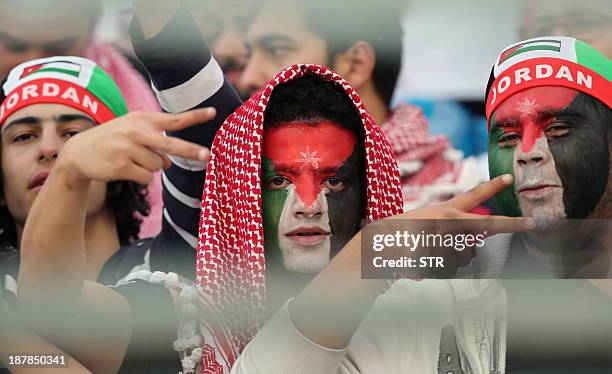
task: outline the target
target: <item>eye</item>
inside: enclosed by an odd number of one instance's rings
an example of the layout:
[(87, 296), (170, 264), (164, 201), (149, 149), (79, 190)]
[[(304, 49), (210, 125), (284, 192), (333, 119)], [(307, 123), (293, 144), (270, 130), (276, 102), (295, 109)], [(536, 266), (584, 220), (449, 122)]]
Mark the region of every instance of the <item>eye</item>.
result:
[(337, 177), (330, 177), (323, 181), (323, 186), (332, 192), (339, 192), (345, 189), (346, 185), (343, 180)]
[(284, 56), (290, 52), (291, 48), (292, 47), (280, 45), (269, 45), (267, 49), (267, 53), (273, 57), (275, 58), (279, 58)]
[(12, 138), (12, 143), (16, 143), (25, 142), (34, 138), (35, 135), (30, 133), (24, 133), (16, 136)]
[(517, 145), (520, 141), (521, 138), (519, 134), (515, 132), (508, 132), (501, 134), (498, 138), (498, 143), (499, 147), (513, 147)]
[(292, 182), (288, 179), (280, 176), (276, 176), (268, 179), (265, 186), (268, 189), (275, 190), (279, 190), (287, 188)]
[(566, 124), (558, 123), (553, 123), (546, 128), (545, 133), (547, 137), (559, 137), (564, 136), (568, 134), (570, 130), (570, 126)]
[(64, 132), (63, 136), (66, 137), (71, 138), (76, 135), (77, 135), (82, 131), (80, 130), (68, 130)]

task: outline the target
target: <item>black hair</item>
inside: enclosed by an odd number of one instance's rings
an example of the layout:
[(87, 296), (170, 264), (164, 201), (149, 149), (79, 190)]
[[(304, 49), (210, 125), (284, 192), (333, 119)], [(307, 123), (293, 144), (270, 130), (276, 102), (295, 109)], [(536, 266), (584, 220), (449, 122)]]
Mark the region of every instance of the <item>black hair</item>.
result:
[(269, 127), (288, 122), (325, 120), (334, 122), (354, 132), (359, 139), (363, 139), (364, 129), (358, 111), (344, 89), (337, 84), (314, 75), (309, 74), (278, 86), (274, 88), (265, 111), (264, 120), (265, 126)]
[[(139, 239), (139, 233), (142, 220), (139, 216), (147, 216), (150, 212), (150, 206), (146, 198), (147, 194), (146, 186), (129, 181), (117, 181), (108, 183), (107, 188), (105, 206), (111, 209), (115, 219), (120, 243), (123, 246)], [(6, 205), (4, 203), (0, 208), (0, 248), (19, 248), (19, 244), (17, 240), (17, 234), (14, 220)], [(0, 196), (4, 197), (3, 183), (0, 183)]]
[(386, 104), (390, 104), (400, 71), (402, 54), (402, 31), (398, 6), (394, 0), (384, 0), (373, 3), (365, 1), (343, 0), (312, 0), (303, 3), (305, 20), (311, 31), (324, 39), (327, 45), (327, 53), (331, 65), (334, 57), (345, 51), (358, 41), (364, 41), (371, 45), (375, 52), (376, 60), (372, 79), (376, 90)]

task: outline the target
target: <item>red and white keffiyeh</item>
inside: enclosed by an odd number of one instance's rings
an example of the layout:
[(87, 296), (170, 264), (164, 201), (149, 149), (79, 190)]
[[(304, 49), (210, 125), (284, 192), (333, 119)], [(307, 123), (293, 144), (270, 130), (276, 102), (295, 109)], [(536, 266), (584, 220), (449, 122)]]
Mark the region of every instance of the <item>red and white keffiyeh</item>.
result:
[(401, 213), (402, 203), (398, 167), (391, 148), (379, 127), (367, 112), (358, 95), (342, 77), (324, 67), (315, 65), (301, 64), (292, 66), (282, 71), (261, 90), (230, 115), (217, 134), (212, 147), (212, 155), (208, 165), (202, 203), (197, 256), (196, 284), (200, 314), (200, 326), (202, 334), (202, 360), (198, 369), (199, 373), (215, 374), (228, 373), (239, 354), (256, 333), (264, 321), (266, 304), (264, 242), (262, 218), (261, 183), (261, 157), (264, 128), (264, 113), (273, 89), (279, 85), (308, 74), (314, 74), (342, 87), (353, 102), (362, 120), (365, 136), (367, 191), (366, 218), (374, 220)]
[(459, 151), (453, 149), (447, 137), (443, 135), (434, 135), (429, 132), (429, 125), (421, 109), (413, 105), (401, 104), (396, 107), (388, 120), (381, 125), (384, 134), (390, 142), (399, 166), (402, 183), (403, 202), (405, 211), (444, 201), (475, 186), (482, 181), (474, 158), (464, 159)]

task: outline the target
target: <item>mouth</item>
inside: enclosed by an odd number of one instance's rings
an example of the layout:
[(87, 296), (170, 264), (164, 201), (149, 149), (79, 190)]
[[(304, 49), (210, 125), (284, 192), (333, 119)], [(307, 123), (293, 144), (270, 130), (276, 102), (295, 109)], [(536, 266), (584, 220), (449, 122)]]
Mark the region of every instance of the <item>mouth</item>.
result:
[(555, 190), (561, 186), (550, 184), (539, 184), (537, 185), (525, 186), (519, 189), (518, 192), (519, 195), (528, 199), (538, 199), (543, 198), (555, 191)]
[(28, 187), (31, 190), (39, 190), (43, 186), (45, 182), (48, 177), (49, 173), (48, 171), (41, 171), (34, 175)]
[(300, 227), (289, 232), (285, 235), (288, 239), (302, 246), (316, 246), (322, 243), (330, 237), (331, 233), (325, 230), (320, 227)]

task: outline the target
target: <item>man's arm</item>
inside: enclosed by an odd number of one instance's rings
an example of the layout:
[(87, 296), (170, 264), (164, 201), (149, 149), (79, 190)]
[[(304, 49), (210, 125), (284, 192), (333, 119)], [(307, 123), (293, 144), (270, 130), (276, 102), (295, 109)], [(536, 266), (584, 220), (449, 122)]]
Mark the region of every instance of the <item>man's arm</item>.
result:
[[(241, 103), (231, 84), (225, 79), (219, 66), (215, 60), (187, 8), (179, 5), (180, 1), (168, 1), (134, 0), (136, 14), (130, 29), (135, 52), (150, 74), (153, 88), (164, 111), (175, 113), (201, 107), (214, 107), (218, 114), (211, 122), (168, 134), (210, 148), (215, 135), (224, 121)], [(168, 268), (162, 261), (179, 262), (184, 258), (183, 271), (178, 270), (183, 275), (193, 278), (201, 202), (206, 164), (190, 162), (179, 157), (171, 157), (172, 166), (162, 174), (164, 210), (161, 238), (168, 250), (163, 251), (162, 256), (152, 257), (151, 264), (154, 269), (177, 271), (175, 267)]]
[[(329, 374), (336, 373), (347, 351), (349, 341), (382, 291), (386, 281), (361, 279), (361, 236), (359, 232), (292, 302), (273, 317), (247, 347), (233, 369), (233, 373), (302, 373), (315, 372)], [(484, 228), (491, 234), (502, 232), (527, 231), (533, 227), (533, 221), (524, 218), (486, 217), (467, 212), (512, 184), (512, 178), (498, 177), (448, 201), (441, 205), (419, 209), (389, 218), (407, 220), (434, 219), (447, 219), (462, 220), (468, 232), (482, 232)], [(292, 359), (274, 360), (261, 357), (296, 357)], [(422, 228), (414, 226), (415, 232), (420, 232)], [(408, 319), (410, 311), (406, 311)]]
[[(61, 374), (82, 373), (88, 373), (91, 372), (75, 360), (67, 355), (61, 350), (36, 334), (24, 324), (22, 323), (17, 314), (7, 302), (0, 297), (0, 332), (0, 362), (5, 366), (10, 368), (14, 374), (29, 373), (57, 373)], [(9, 355), (16, 355), (40, 354), (49, 355), (62, 355), (66, 360), (68, 368), (50, 368), (46, 369), (42, 368), (32, 369), (10, 367)]]
[[(59, 346), (92, 371), (97, 372), (116, 371), (122, 363), (132, 332), (132, 313), (127, 300), (119, 293), (99, 284), (85, 281), (86, 245), (97, 245), (85, 240), (89, 190), (93, 181), (102, 182), (125, 180), (147, 185), (155, 172), (170, 163), (162, 154), (170, 154), (192, 159), (205, 160), (209, 154), (207, 149), (180, 139), (162, 136), (162, 131), (179, 129), (205, 121), (216, 114), (211, 108), (174, 115), (159, 113), (133, 113), (80, 133), (72, 138), (64, 145), (56, 162), (29, 212), (21, 243), (21, 264), (18, 283), (18, 300), (20, 309), (28, 325), (41, 335)], [(118, 236), (115, 242), (119, 250)]]

